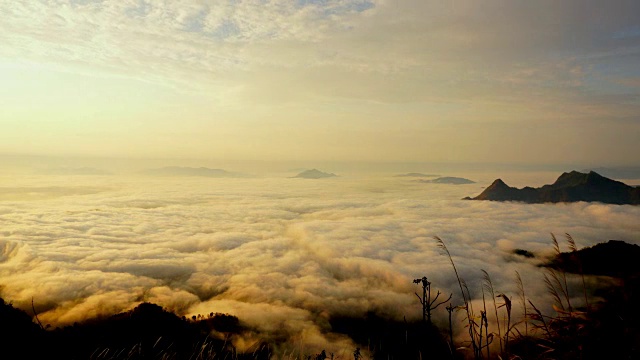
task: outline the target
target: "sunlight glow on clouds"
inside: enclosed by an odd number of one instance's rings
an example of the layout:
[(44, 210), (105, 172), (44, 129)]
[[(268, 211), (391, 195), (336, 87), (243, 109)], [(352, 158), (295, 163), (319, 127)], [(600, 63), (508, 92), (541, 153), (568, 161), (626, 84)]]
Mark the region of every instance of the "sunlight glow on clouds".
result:
[[(143, 301), (150, 301), (186, 315), (219, 311), (233, 313), (268, 336), (285, 336), (321, 348), (327, 346), (349, 348), (347, 339), (331, 339), (327, 319), (336, 316), (362, 316), (370, 311), (391, 319), (416, 319), (419, 315), (412, 279), (426, 275), (439, 290), (457, 295), (453, 270), (431, 236), (438, 235), (446, 241), (461, 274), (477, 298), (483, 269), (490, 273), (498, 290), (515, 295), (514, 271), (520, 271), (532, 302), (548, 305), (541, 274), (534, 261), (516, 257), (510, 252), (519, 247), (543, 255), (551, 250), (550, 233), (571, 233), (581, 247), (616, 238), (637, 244), (639, 207), (583, 203), (538, 205), (511, 203), (460, 201), (461, 197), (477, 193), (485, 183), (455, 186), (417, 183), (403, 178), (335, 178), (317, 182), (298, 179), (117, 178), (96, 176), (76, 179), (74, 185), (43, 187), (38, 185), (47, 179), (53, 184), (66, 181), (66, 177), (20, 177), (21, 187), (0, 186), (0, 256), (1, 296), (27, 309), (33, 297), (42, 322), (60, 325), (129, 309)], [(436, 314), (440, 322), (446, 314)]]

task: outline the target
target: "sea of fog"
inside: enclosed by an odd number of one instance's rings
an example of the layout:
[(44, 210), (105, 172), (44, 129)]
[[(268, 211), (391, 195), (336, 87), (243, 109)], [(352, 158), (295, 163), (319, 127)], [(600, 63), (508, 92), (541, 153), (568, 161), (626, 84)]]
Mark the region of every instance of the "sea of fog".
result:
[[(570, 232), (580, 248), (611, 239), (640, 243), (640, 207), (585, 203), (536, 205), (501, 202), (462, 201), (461, 197), (478, 195), (496, 176), (515, 186), (551, 184), (560, 173), (461, 174), (478, 182), (470, 185), (429, 184), (385, 174), (348, 176), (318, 180), (265, 177), (230, 179), (187, 177), (63, 176), (22, 175), (0, 178), (0, 297), (30, 312), (32, 298), (41, 322), (59, 327), (93, 317), (129, 310), (143, 301), (154, 302), (183, 316), (221, 312), (236, 315), (245, 323), (261, 331), (262, 336), (286, 336), (293, 343), (316, 349), (353, 351), (354, 345), (347, 337), (332, 334), (328, 320), (335, 316), (362, 316), (370, 312), (392, 319), (416, 319), (422, 315), (412, 280), (426, 275), (435, 290), (452, 294), (454, 306), (462, 303), (453, 268), (433, 237), (442, 237), (475, 299), (481, 298), (482, 268), (491, 275), (496, 291), (514, 297), (514, 313), (518, 313), (515, 271), (520, 272), (528, 297), (546, 311), (551, 311), (538, 260), (513, 255), (513, 249), (526, 249), (540, 256), (552, 252), (550, 232), (561, 237)], [(445, 309), (437, 309), (435, 321), (443, 325), (447, 315)], [(258, 339), (244, 339), (244, 346)]]

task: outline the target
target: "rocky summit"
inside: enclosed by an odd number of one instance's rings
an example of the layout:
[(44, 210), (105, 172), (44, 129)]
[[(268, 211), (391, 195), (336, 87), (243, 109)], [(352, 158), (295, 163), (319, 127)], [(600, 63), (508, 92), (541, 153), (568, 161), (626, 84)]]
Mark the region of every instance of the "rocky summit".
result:
[(543, 203), (576, 202), (582, 201), (589, 202), (599, 202), (613, 204), (629, 204), (636, 205), (640, 204), (640, 188), (630, 186), (618, 181), (604, 177), (595, 172), (584, 173), (573, 171), (568, 173), (564, 173), (552, 184), (543, 186), (539, 188), (525, 187), (521, 189), (509, 186), (500, 179), (496, 180), (479, 195), (472, 198), (464, 198), (471, 200), (510, 201), (516, 201), (530, 203)]

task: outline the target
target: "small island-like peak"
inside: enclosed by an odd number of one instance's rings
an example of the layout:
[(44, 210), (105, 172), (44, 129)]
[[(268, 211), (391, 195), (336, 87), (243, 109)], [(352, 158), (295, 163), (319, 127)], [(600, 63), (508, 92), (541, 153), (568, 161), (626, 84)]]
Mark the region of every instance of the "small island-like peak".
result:
[(472, 184), (476, 182), (465, 178), (457, 177), (452, 177), (446, 176), (448, 177), (441, 177), (431, 180), (418, 180), (419, 182), (437, 184), (449, 184), (453, 185)]
[(409, 173), (402, 174), (396, 175), (394, 176), (396, 177), (414, 177), (418, 178), (431, 177), (438, 177), (439, 175), (432, 174), (428, 174), (413, 172)]
[(310, 170), (306, 170), (300, 173), (293, 177), (294, 178), (316, 179), (335, 177), (337, 176), (336, 174), (324, 172), (314, 168)]

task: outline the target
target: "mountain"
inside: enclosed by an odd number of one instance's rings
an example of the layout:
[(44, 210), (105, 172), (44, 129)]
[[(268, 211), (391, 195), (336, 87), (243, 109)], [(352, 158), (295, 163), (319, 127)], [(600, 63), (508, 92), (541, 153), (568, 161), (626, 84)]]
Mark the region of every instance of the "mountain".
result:
[(436, 177), (440, 175), (417, 173), (405, 173), (407, 174), (403, 174), (395, 175), (395, 177)]
[(635, 167), (603, 167), (593, 168), (588, 170), (584, 170), (584, 172), (594, 171), (602, 175), (610, 178), (619, 179), (640, 179), (640, 165)]
[(317, 179), (335, 177), (338, 175), (331, 173), (326, 173), (316, 169), (310, 169), (312, 170), (307, 170), (302, 172), (292, 178), (294, 178)]
[(517, 201), (529, 203), (543, 203), (576, 202), (580, 201), (616, 204), (629, 204), (636, 205), (640, 204), (640, 188), (635, 188), (620, 182), (602, 176), (595, 172), (584, 173), (573, 171), (569, 173), (563, 173), (552, 185), (545, 185), (539, 188), (527, 187), (520, 189), (506, 185), (500, 178), (496, 180), (479, 195), (473, 198), (464, 198), (472, 200), (511, 201)]
[(159, 176), (198, 176), (202, 177), (225, 178), (229, 178), (246, 177), (246, 175), (230, 172), (220, 169), (214, 169), (203, 167), (196, 168), (186, 167), (172, 166), (147, 170), (143, 172), (148, 175)]
[(634, 244), (630, 244), (619, 240), (610, 240), (605, 243), (601, 243), (572, 252), (564, 252), (557, 255), (544, 265), (554, 268), (573, 273), (578, 273), (624, 277), (640, 274), (640, 269), (637, 265), (638, 258), (640, 258), (640, 246)]
[(431, 180), (418, 180), (421, 182), (425, 183), (446, 184), (460, 185), (463, 184), (471, 184), (476, 183), (473, 181), (468, 179), (457, 177), (441, 177)]
[(111, 173), (107, 171), (95, 168), (89, 167), (71, 168), (61, 167), (59, 168), (52, 168), (40, 170), (39, 169), (38, 174), (47, 175), (99, 175), (111, 175)]

